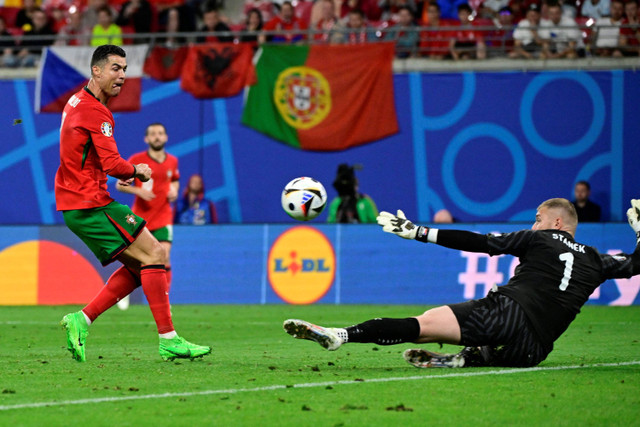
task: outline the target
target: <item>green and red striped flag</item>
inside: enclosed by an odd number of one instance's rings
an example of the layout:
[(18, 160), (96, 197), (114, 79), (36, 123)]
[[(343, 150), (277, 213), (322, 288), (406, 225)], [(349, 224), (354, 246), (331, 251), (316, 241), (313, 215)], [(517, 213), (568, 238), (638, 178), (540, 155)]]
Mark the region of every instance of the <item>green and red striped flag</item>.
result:
[(289, 145), (306, 150), (325, 151), (341, 150), (380, 139), (398, 132), (393, 90), (392, 65), (394, 50), (394, 43), (371, 43), (373, 44), (300, 46), (296, 45), (263, 45), (256, 67), (258, 83), (249, 89), (242, 119), (242, 123)]

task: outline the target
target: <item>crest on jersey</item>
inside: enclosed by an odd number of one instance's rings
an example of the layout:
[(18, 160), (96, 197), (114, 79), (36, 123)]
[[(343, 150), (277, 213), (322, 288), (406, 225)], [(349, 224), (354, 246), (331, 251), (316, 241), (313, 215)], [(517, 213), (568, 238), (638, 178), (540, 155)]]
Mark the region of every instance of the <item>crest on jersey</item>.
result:
[(103, 122), (101, 125), (101, 133), (107, 137), (111, 137), (113, 134), (113, 130), (111, 124), (107, 122)]
[(130, 224), (135, 226), (137, 223), (137, 222), (134, 215), (130, 214), (128, 214), (125, 218), (126, 222)]

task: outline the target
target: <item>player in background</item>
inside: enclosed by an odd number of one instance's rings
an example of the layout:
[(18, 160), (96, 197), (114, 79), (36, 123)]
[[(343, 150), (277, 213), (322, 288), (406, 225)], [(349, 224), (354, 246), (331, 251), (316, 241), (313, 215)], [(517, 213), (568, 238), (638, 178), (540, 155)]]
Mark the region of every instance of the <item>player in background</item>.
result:
[(177, 335), (172, 322), (164, 263), (166, 251), (148, 230), (143, 219), (133, 213), (130, 208), (114, 201), (107, 192), (107, 175), (120, 179), (129, 184), (136, 178), (144, 182), (151, 178), (152, 172), (147, 163), (133, 164), (120, 157), (114, 135), (114, 119), (107, 105), (110, 98), (118, 96), (124, 83), (127, 66), (125, 50), (115, 45), (102, 45), (94, 51), (91, 61), (91, 77), (87, 85), (69, 99), (63, 111), (60, 134), (60, 163), (55, 180), (55, 194), (57, 209), (62, 212), (66, 224), (92, 251), (104, 266), (119, 260), (123, 265), (112, 274), (105, 285), (89, 304), (80, 311), (65, 315), (61, 322), (67, 337), (67, 347), (76, 361), (86, 361), (85, 349), (89, 326), (97, 317), (133, 291), (137, 286), (142, 286), (159, 333), (159, 354), (165, 360), (201, 357), (211, 352), (211, 347), (192, 344)]
[(378, 318), (345, 328), (324, 328), (302, 320), (291, 319), (284, 322), (284, 328), (291, 336), (315, 341), (328, 350), (335, 350), (345, 343), (353, 342), (389, 345), (408, 342), (419, 343), (445, 343), (466, 346), (461, 352), (456, 354), (441, 354), (422, 349), (408, 349), (403, 354), (407, 362), (419, 368), (438, 367), (500, 366), (526, 367), (538, 365), (552, 351), (554, 342), (569, 326), (595, 289), (607, 279), (628, 278), (640, 273), (640, 200), (631, 200), (631, 207), (627, 212), (629, 223), (636, 235), (636, 248), (632, 254), (607, 255), (599, 253), (595, 248), (576, 242), (574, 237), (578, 221), (575, 209), (568, 200), (558, 198), (545, 201), (538, 208), (533, 229), (498, 235), (486, 235), (460, 230), (442, 230), (411, 224), (400, 210), (396, 216), (382, 211), (377, 220), (383, 231), (395, 234), (403, 238), (433, 243), (453, 249), (497, 255), (510, 254), (519, 257), (520, 263), (508, 283), (493, 290), (484, 298), (434, 308), (421, 315), (402, 319)]
[[(169, 293), (171, 286), (171, 273), (170, 254), (173, 237), (173, 210), (171, 204), (178, 198), (179, 180), (178, 159), (164, 150), (168, 140), (165, 126), (160, 123), (152, 123), (146, 129), (144, 141), (148, 146), (148, 150), (131, 155), (128, 161), (134, 164), (141, 163), (148, 164), (152, 171), (151, 178), (145, 182), (135, 178), (132, 185), (126, 185), (125, 181), (119, 180), (116, 185), (116, 189), (135, 196), (132, 209), (133, 213), (146, 220), (149, 231), (160, 243), (165, 251), (164, 263), (167, 276), (167, 289)], [(128, 308), (128, 296), (117, 303), (122, 310)]]

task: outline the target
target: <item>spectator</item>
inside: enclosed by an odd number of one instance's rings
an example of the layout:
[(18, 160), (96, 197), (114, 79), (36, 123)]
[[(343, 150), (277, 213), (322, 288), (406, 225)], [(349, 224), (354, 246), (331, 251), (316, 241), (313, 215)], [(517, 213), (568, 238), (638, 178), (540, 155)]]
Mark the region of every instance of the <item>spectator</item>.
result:
[(313, 27), (316, 32), (314, 35), (314, 40), (318, 43), (328, 43), (331, 39), (335, 30), (338, 25), (338, 20), (335, 14), (335, 7), (332, 0), (319, 0), (320, 8), (320, 18), (316, 24)]
[(535, 3), (531, 3), (527, 9), (525, 19), (521, 20), (514, 31), (514, 50), (508, 55), (512, 58), (528, 58), (526, 59), (536, 58), (542, 54), (543, 40), (540, 36), (538, 31), (541, 20), (540, 7)]
[(586, 181), (580, 181), (575, 184), (574, 191), (575, 200), (572, 202), (577, 212), (579, 222), (599, 222), (601, 218), (601, 210), (600, 206), (590, 200), (589, 201), (590, 193), (590, 184)]
[(582, 37), (576, 21), (568, 16), (562, 14), (562, 9), (559, 3), (554, 2), (547, 5), (549, 19), (541, 19), (539, 35), (543, 40), (543, 48), (542, 55), (546, 58), (576, 58), (578, 55), (578, 49), (583, 49)]
[(258, 43), (259, 33), (263, 28), (263, 18), (261, 13), (259, 9), (255, 8), (248, 11), (243, 31), (248, 32), (254, 32), (254, 34), (244, 34), (240, 37), (240, 41), (243, 42), (253, 43), (257, 47)]
[(218, 221), (215, 205), (204, 197), (204, 186), (202, 178), (199, 174), (194, 174), (189, 179), (188, 184), (181, 198), (177, 200), (176, 207), (176, 218), (175, 223), (193, 225), (216, 224)]
[(252, 9), (256, 9), (260, 11), (264, 23), (275, 17), (275, 10), (272, 1), (268, 0), (245, 0), (244, 13), (245, 19), (249, 18), (249, 13)]
[(525, 18), (529, 3), (525, 4), (525, 0), (510, 0), (508, 5), (512, 11), (513, 17), (513, 23), (517, 25), (521, 21)]
[(180, 18), (180, 9), (176, 7), (172, 7), (166, 11), (166, 15), (167, 19), (165, 31), (167, 34), (171, 34), (162, 39), (158, 41), (165, 46), (170, 48), (177, 47), (184, 45), (187, 41), (186, 37), (178, 36), (174, 34), (182, 32), (185, 30), (181, 27), (182, 21)]
[(454, 223), (455, 221), (451, 213), (446, 209), (441, 209), (434, 214), (433, 221), (435, 223), (443, 224), (447, 224)]
[[(122, 6), (115, 22), (118, 26), (130, 28), (136, 33), (140, 34), (145, 33), (151, 33), (153, 29), (152, 25), (153, 13), (151, 4), (146, 0), (130, 0), (125, 3)], [(132, 42), (137, 44), (144, 43), (148, 43), (148, 38), (135, 38)]]
[(19, 65), (23, 67), (31, 67), (36, 66), (40, 58), (42, 51), (45, 46), (49, 46), (53, 44), (55, 34), (52, 30), (49, 24), (48, 18), (45, 13), (40, 8), (32, 12), (31, 16), (33, 23), (32, 28), (24, 33), (25, 38), (21, 42), (22, 49), (17, 54)]
[(63, 26), (58, 33), (55, 43), (57, 45), (66, 45), (73, 46), (88, 45), (90, 37), (90, 34), (85, 31), (82, 22), (82, 14), (76, 6), (71, 6), (66, 19), (66, 25)]
[(457, 9), (459, 22), (458, 27), (454, 33), (454, 37), (450, 41), (450, 49), (451, 55), (454, 60), (467, 59), (474, 59), (472, 58), (482, 59), (486, 59), (486, 46), (482, 35), (477, 31), (473, 29), (472, 14), (472, 9), (467, 3), (459, 4)]
[(581, 6), (581, 15), (596, 20), (610, 15), (610, 0), (585, 0)]
[(40, 10), (36, 3), (36, 0), (23, 0), (23, 6), (18, 12), (15, 18), (14, 27), (23, 29), (23, 31), (27, 32), (32, 28), (33, 24), (33, 14), (36, 10)]
[(377, 208), (373, 200), (367, 195), (359, 192), (358, 183), (354, 170), (359, 166), (350, 166), (347, 164), (340, 164), (337, 171), (337, 175), (333, 185), (339, 195), (331, 201), (329, 208), (328, 223), (375, 223), (378, 212)]
[(297, 0), (295, 3), (294, 13), (296, 17), (299, 21), (304, 22), (308, 29), (309, 25), (310, 26), (312, 10), (313, 5), (313, 1), (309, 0)]
[(481, 3), (483, 12), (483, 16), (492, 19), (498, 19), (499, 14), (502, 9), (509, 6), (509, 0), (486, 0)]
[(98, 22), (94, 27), (92, 33), (91, 46), (96, 46), (96, 47), (110, 44), (119, 46), (123, 44), (121, 28), (113, 22), (113, 14), (111, 8), (106, 6), (97, 11)]
[(491, 56), (498, 56), (503, 57), (509, 54), (513, 51), (514, 42), (513, 35), (514, 30), (513, 25), (513, 14), (509, 6), (504, 6), (499, 12), (497, 16), (494, 20), (494, 29), (488, 32), (487, 40), (486, 43), (491, 47), (490, 51)]
[(624, 12), (624, 7), (623, 0), (612, 0), (610, 6), (610, 16), (601, 18), (596, 21), (595, 40), (595, 51), (597, 56), (607, 56), (622, 57), (622, 52), (618, 46), (620, 35), (620, 26), (623, 20)]
[[(266, 36), (266, 39), (272, 42), (288, 42), (288, 43), (300, 41), (305, 39), (305, 35), (304, 33), (308, 28), (306, 23), (298, 19), (294, 13), (294, 8), (291, 1), (282, 2), (280, 14), (269, 21), (264, 25), (264, 30), (270, 32), (276, 31), (281, 33), (272, 34)], [(261, 42), (263, 42), (265, 36), (261, 36)]]
[(365, 43), (368, 41), (375, 40), (377, 37), (374, 29), (368, 27), (362, 11), (356, 9), (349, 12), (346, 24), (340, 24), (333, 35), (331, 41), (334, 43), (343, 43), (352, 44)]
[(621, 23), (619, 43), (622, 52), (624, 56), (638, 56), (640, 49), (640, 23), (638, 17), (638, 0), (627, 0), (624, 6), (625, 16)]
[(15, 54), (17, 49), (17, 45), (12, 35), (7, 31), (7, 27), (4, 19), (0, 14), (0, 37), (6, 37), (9, 39), (0, 41), (0, 67), (14, 67), (18, 65), (18, 60)]
[(419, 35), (415, 25), (414, 24), (414, 12), (408, 7), (404, 6), (399, 8), (397, 13), (398, 19), (397, 24), (388, 29), (384, 37), (385, 40), (390, 41), (395, 41), (396, 45), (396, 56), (399, 58), (407, 58), (411, 56), (415, 56), (416, 47), (419, 39)]
[(89, 0), (85, 8), (82, 12), (83, 25), (83, 29), (90, 35), (93, 31), (94, 27), (98, 24), (98, 11), (103, 8), (108, 7), (111, 11), (111, 16), (114, 17), (118, 15), (116, 10), (110, 7), (107, 0)]
[(210, 9), (203, 14), (203, 25), (199, 31), (208, 33), (227, 32), (229, 33), (224, 35), (212, 34), (198, 37), (197, 41), (198, 43), (209, 42), (229, 42), (233, 41), (233, 37), (230, 33), (231, 30), (228, 25), (221, 21), (218, 10), (214, 9)]
[(47, 14), (50, 18), (50, 26), (54, 33), (58, 34), (63, 27), (67, 24), (67, 12), (68, 8), (63, 0), (55, 0), (48, 3), (44, 9)]
[(415, 15), (416, 5), (414, 0), (378, 0), (378, 6), (381, 11), (381, 21), (391, 22), (394, 23), (399, 22), (399, 15), (401, 8), (407, 7), (411, 9), (413, 15)]
[(441, 19), (441, 10), (439, 4), (435, 1), (431, 1), (427, 6), (426, 22), (422, 23), (429, 28), (421, 34), (420, 48), (423, 55), (433, 59), (443, 59), (449, 55), (449, 41), (451, 38), (451, 32), (445, 27), (450, 27), (454, 24), (449, 20)]

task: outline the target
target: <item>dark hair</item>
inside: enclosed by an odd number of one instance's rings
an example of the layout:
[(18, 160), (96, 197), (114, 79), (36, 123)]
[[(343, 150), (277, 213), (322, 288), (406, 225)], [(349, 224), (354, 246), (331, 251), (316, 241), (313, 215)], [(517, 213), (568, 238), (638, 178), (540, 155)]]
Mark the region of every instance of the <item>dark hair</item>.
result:
[(442, 11), (441, 10), (439, 3), (435, 1), (430, 1), (427, 6), (428, 7), (436, 7), (438, 11)]
[(457, 11), (459, 12), (464, 10), (468, 12), (468, 13), (472, 13), (472, 9), (468, 3), (463, 3), (459, 5), (458, 4)]
[(149, 128), (155, 126), (159, 126), (163, 127), (163, 128), (166, 134), (166, 129), (165, 125), (159, 122), (155, 122), (148, 125), (145, 131), (145, 136), (148, 135)]
[(363, 11), (359, 9), (351, 9), (349, 12), (349, 14), (356, 14), (363, 18), (365, 16)]
[(361, 169), (361, 165), (350, 166), (345, 163), (338, 166), (336, 177), (333, 183), (333, 186), (341, 197), (350, 196), (355, 197), (356, 193), (357, 179), (355, 175), (355, 169)]
[(258, 29), (262, 29), (263, 25), (263, 18), (262, 14), (260, 10), (256, 8), (251, 8), (247, 13), (246, 24), (248, 27), (249, 23), (249, 18), (251, 14), (256, 14), (259, 18), (259, 22)]
[(97, 47), (92, 56), (91, 63), (91, 68), (95, 65), (99, 65), (107, 60), (109, 56), (114, 55), (126, 58), (126, 53), (121, 47), (114, 45), (104, 45)]
[(589, 191), (591, 190), (590, 185), (587, 181), (583, 180), (576, 182), (576, 186), (579, 185), (584, 185)]
[(400, 12), (402, 10), (407, 10), (412, 17), (414, 17), (415, 14), (413, 9), (411, 7), (404, 5), (402, 6), (400, 6), (397, 10), (397, 12)]
[(102, 6), (104, 7), (100, 7), (96, 12), (96, 13), (105, 12), (111, 17), (113, 17), (113, 13), (112, 9), (108, 6)]

